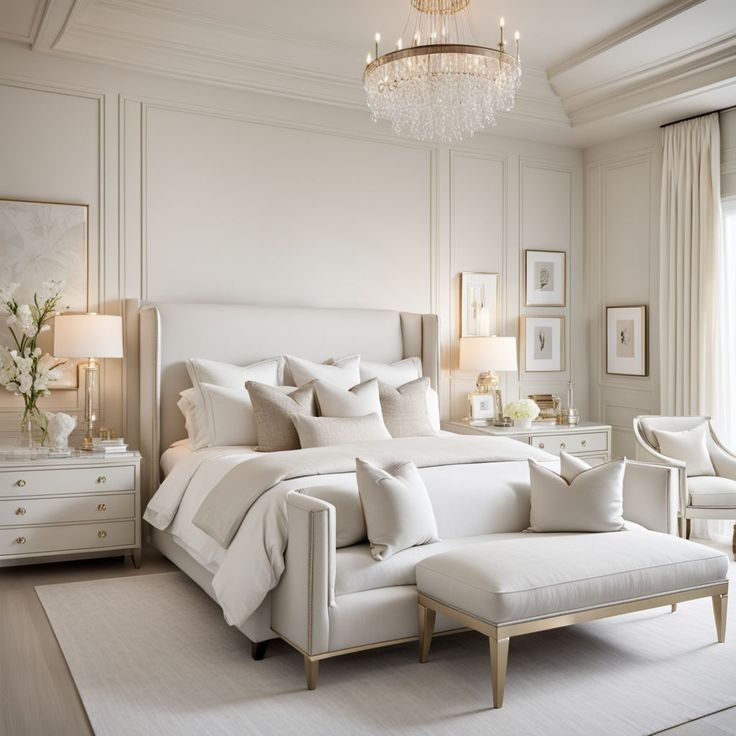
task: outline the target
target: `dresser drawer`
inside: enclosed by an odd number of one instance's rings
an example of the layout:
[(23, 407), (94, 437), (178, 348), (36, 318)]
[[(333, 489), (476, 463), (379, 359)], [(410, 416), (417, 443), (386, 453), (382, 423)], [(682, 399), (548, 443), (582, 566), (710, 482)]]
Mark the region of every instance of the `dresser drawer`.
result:
[(590, 433), (576, 433), (532, 436), (530, 444), (553, 454), (558, 454), (563, 450), (569, 453), (598, 452), (604, 452), (608, 451), (607, 440), (607, 432), (592, 432)]
[(133, 547), (135, 543), (135, 521), (130, 520), (95, 524), (91, 523), (44, 527), (18, 527), (0, 529), (0, 557), (7, 555), (21, 555), (54, 552), (71, 552), (92, 551), (109, 547)]
[(16, 525), (23, 526), (42, 524), (93, 521), (105, 521), (109, 519), (132, 519), (135, 515), (135, 493), (123, 493), (114, 495), (88, 494), (83, 496), (18, 499), (0, 499), (0, 526)]
[(126, 466), (92, 467), (77, 467), (62, 469), (25, 469), (0, 471), (0, 496), (18, 496), (55, 495), (60, 493), (101, 492), (135, 490), (135, 467), (131, 465)]

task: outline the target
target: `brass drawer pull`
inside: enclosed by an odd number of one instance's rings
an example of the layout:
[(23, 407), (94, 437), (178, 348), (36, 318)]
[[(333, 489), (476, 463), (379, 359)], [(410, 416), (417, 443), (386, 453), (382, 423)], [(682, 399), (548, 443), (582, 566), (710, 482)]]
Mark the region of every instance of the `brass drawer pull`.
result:
[(103, 484), (107, 482), (107, 480), (106, 476), (99, 476), (96, 481), (99, 484)]
[(98, 511), (103, 512), (107, 511), (107, 505), (104, 503), (100, 503), (97, 507), (97, 509)]
[(21, 516), (26, 514), (27, 512), (26, 508), (22, 507), (18, 507), (15, 512), (16, 515)]
[(99, 537), (97, 538), (103, 539), (107, 537), (107, 532), (104, 530), (99, 530), (97, 536)]
[(540, 442), (539, 444), (539, 448), (542, 449), (544, 449), (544, 443)]
[(581, 443), (583, 447), (586, 447), (587, 445), (587, 440), (583, 439)]
[(21, 537), (16, 538), (15, 542), (20, 545), (24, 544), (28, 541), (27, 540), (25, 537), (21, 536)]
[(20, 479), (16, 482), (16, 486), (20, 487), (24, 487), (26, 486), (26, 482), (24, 479)]
[(566, 445), (563, 441), (560, 445), (560, 449), (564, 450), (566, 447)]

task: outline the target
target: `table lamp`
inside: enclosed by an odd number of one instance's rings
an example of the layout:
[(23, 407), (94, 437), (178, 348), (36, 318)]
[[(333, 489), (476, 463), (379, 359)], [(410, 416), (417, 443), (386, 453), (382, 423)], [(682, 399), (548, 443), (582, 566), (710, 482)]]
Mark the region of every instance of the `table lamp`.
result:
[(94, 403), (99, 365), (96, 359), (103, 358), (123, 358), (122, 319), (121, 316), (90, 314), (68, 314), (57, 316), (54, 322), (54, 355), (71, 358), (88, 358), (88, 363), (84, 365), (85, 379), (85, 414), (86, 434), (82, 442), (82, 450), (89, 451), (93, 450), (93, 437), (94, 425), (97, 419)]
[(460, 339), (460, 351), (459, 366), (461, 370), (480, 370), (476, 385), (477, 393), (482, 394), (489, 394), (493, 396), (494, 409), (492, 422), (494, 426), (512, 426), (512, 421), (504, 417), (503, 404), (500, 387), (500, 379), (495, 371), (517, 371), (516, 339), (512, 337), (491, 336), (489, 337), (468, 337)]

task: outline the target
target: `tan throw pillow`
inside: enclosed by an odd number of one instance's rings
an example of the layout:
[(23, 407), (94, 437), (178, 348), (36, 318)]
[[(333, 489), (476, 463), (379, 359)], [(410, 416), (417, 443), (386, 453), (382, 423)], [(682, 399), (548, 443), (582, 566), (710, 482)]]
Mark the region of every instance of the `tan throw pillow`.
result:
[(366, 416), (354, 417), (316, 417), (292, 415), (291, 419), (298, 434), (299, 440), (302, 448), (309, 448), (378, 440), (391, 439), (391, 435), (387, 431), (380, 416), (374, 413)]
[(247, 381), (246, 386), (252, 403), (258, 439), (258, 451), (269, 452), (300, 449), (299, 437), (291, 420), (291, 415), (300, 415), (315, 416), (316, 410), (313, 384), (307, 384), (286, 395), (278, 388), (252, 381)]
[(384, 560), (405, 549), (439, 541), (435, 516), (426, 487), (415, 464), (410, 461), (400, 464), (391, 473), (369, 462), (356, 457), (356, 474), (360, 498), (363, 509), (368, 537), (371, 547), (371, 553), (375, 560)]
[(560, 475), (529, 459), (531, 498), (530, 530), (537, 532), (612, 532), (624, 529), (623, 508), (623, 487), (625, 459), (616, 460), (591, 468), (582, 460), (563, 452), (560, 456)]
[(396, 388), (378, 380), (380, 400), (384, 423), (392, 437), (428, 436), (437, 434), (431, 423), (428, 411), (427, 395), (430, 385), (429, 377), (423, 377)]
[(714, 476), (716, 473), (709, 454), (707, 443), (707, 423), (704, 422), (692, 429), (681, 431), (666, 431), (656, 429), (652, 430), (656, 438), (660, 454), (686, 463), (686, 477), (701, 476)]
[(377, 379), (372, 379), (359, 384), (347, 390), (327, 381), (316, 380), (314, 384), (318, 407), (320, 415), (324, 417), (358, 417), (376, 413), (382, 415)]

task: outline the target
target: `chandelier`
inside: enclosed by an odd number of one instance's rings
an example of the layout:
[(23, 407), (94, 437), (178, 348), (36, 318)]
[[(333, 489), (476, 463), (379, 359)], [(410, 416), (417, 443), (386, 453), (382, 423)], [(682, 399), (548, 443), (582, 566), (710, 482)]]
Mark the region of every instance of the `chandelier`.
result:
[(497, 48), (474, 45), (470, 34), (468, 18), (470, 0), (411, 0), (410, 15), (402, 35), (397, 41), (395, 50), (379, 55), (380, 34), (375, 35), (375, 58), (368, 54), (363, 82), (374, 121), (381, 119), (389, 120), (396, 134), (410, 136), (418, 140), (457, 141), (495, 123), (497, 112), (513, 110), (516, 93), (520, 85), (519, 32), (515, 33), (515, 54), (508, 53), (504, 39), (504, 18), (500, 19), (500, 41)]

